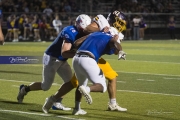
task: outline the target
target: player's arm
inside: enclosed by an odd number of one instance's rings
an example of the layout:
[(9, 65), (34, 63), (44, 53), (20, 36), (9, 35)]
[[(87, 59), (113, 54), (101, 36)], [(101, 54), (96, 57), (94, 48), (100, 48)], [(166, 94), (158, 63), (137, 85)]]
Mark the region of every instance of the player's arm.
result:
[(96, 22), (92, 22), (91, 24), (87, 26), (84, 30), (84, 33), (88, 34), (94, 32), (100, 31), (98, 24)]
[(61, 55), (65, 58), (73, 58), (74, 54), (75, 56), (76, 51), (71, 50), (72, 45), (69, 41), (65, 40), (64, 39), (61, 50)]
[(0, 45), (4, 45), (4, 36), (2, 31), (1, 22), (1, 12), (0, 15)]
[(115, 49), (114, 54), (118, 55), (118, 60), (123, 59), (125, 60), (126, 59), (125, 56), (126, 58), (126, 53), (122, 50), (122, 46), (121, 45), (118, 41), (119, 35), (114, 35), (114, 36), (110, 41), (111, 48), (112, 47), (116, 48)]
[(115, 48), (115, 53), (113, 53), (117, 55), (119, 52), (120, 51), (122, 51), (122, 47), (121, 44), (117, 43), (119, 42), (117, 41), (119, 36), (118, 35), (114, 35), (112, 39), (110, 41), (110, 46)]
[(84, 36), (78, 39), (74, 42), (74, 46), (77, 48), (81, 45), (88, 36), (87, 34), (86, 36)]

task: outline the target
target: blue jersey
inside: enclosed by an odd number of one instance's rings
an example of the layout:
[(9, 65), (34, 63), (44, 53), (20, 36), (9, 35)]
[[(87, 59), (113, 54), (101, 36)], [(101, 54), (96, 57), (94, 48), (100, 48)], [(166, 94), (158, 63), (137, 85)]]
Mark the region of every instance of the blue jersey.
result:
[(93, 54), (95, 58), (95, 59), (97, 62), (99, 58), (104, 54), (112, 54), (114, 53), (113, 50), (111, 50), (108, 44), (112, 37), (113, 36), (109, 33), (99, 32), (95, 32), (91, 34), (90, 34), (82, 44), (79, 48), (78, 51), (79, 52), (89, 52)]
[(63, 42), (65, 39), (68, 40), (73, 46), (74, 41), (79, 38), (83, 36), (78, 35), (80, 34), (79, 33), (75, 27), (76, 26), (68, 26), (64, 28), (58, 35), (58, 36), (54, 41), (48, 48), (45, 52), (46, 54), (57, 58), (58, 59), (63, 61), (67, 60), (67, 58), (63, 58), (61, 54), (61, 50)]

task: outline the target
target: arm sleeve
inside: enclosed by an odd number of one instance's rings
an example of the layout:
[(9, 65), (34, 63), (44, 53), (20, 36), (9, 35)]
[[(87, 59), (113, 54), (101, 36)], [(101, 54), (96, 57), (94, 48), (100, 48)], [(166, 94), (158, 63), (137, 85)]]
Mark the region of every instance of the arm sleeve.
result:
[(106, 27), (110, 27), (110, 26), (106, 18), (102, 15), (97, 15), (97, 16), (93, 18), (93, 21), (97, 23), (101, 31), (104, 27), (108, 26)]

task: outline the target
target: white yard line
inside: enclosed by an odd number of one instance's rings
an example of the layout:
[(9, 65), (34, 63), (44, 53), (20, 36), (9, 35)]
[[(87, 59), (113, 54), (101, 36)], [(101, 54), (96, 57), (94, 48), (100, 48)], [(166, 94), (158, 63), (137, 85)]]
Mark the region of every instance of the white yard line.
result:
[(118, 81), (116, 82), (122, 83), (126, 83), (126, 81)]
[(28, 83), (32, 83), (30, 82), (24, 81), (14, 80), (2, 79), (0, 79), (0, 81), (4, 81), (13, 82), (19, 82)]
[(174, 78), (164, 77), (164, 79), (169, 80), (180, 80), (180, 78)]
[[(166, 64), (180, 64), (180, 63), (174, 62), (164, 62), (152, 61), (144, 61), (132, 60), (125, 60), (128, 62), (146, 62), (150, 63), (148, 62), (153, 63), (160, 63), (163, 64), (161, 63)], [(115, 59), (105, 59), (108, 60), (117, 60)], [(159, 56), (159, 55), (158, 54), (158, 56)]]
[[(14, 80), (2, 79), (0, 79), (0, 81), (5, 81), (6, 83), (6, 81), (10, 82), (14, 82), (27, 83), (33, 83), (31, 82), (24, 81)], [(51, 84), (54, 85), (59, 86), (61, 84), (55, 83)], [(13, 85), (13, 86), (17, 87), (14, 85)]]
[(154, 82), (156, 80), (149, 80), (141, 79), (137, 79), (135, 80), (142, 81)]
[(49, 114), (45, 114), (41, 113), (43, 114), (38, 113), (30, 112), (19, 111), (9, 110), (0, 109), (1, 112), (5, 112), (14, 113), (27, 114), (35, 115), (44, 116), (53, 116)]
[(145, 81), (153, 82), (156, 80), (147, 80)]
[(161, 93), (147, 92), (139, 91), (125, 90), (116, 90), (122, 92), (127, 92), (138, 93), (151, 94), (160, 95), (173, 96), (178, 96), (179, 98), (180, 95), (176, 94), (171, 94)]
[(38, 113), (32, 112), (16, 111), (14, 110), (8, 110), (0, 109), (0, 112), (15, 113), (24, 114), (34, 115), (43, 116), (48, 116), (49, 117), (50, 116), (55, 117), (64, 118), (68, 120), (86, 120), (84, 119), (78, 119), (64, 116), (55, 116), (51, 114)]
[(115, 71), (117, 72), (124, 73), (137, 74), (142, 74), (149, 75), (153, 75), (166, 76), (171, 76), (180, 77), (180, 75), (176, 75), (164, 74), (160, 74), (148, 73), (144, 73), (140, 72), (142, 73), (138, 72), (131, 72), (119, 71)]

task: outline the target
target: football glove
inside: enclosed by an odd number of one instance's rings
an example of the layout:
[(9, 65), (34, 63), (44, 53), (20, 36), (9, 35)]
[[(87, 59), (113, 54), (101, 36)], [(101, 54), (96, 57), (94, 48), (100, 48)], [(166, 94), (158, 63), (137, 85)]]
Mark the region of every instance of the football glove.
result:
[(119, 51), (118, 58), (119, 61), (121, 59), (126, 60), (126, 53), (123, 51)]

